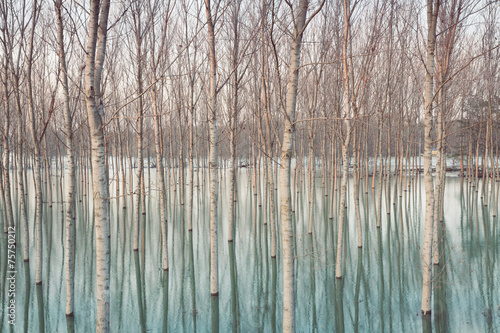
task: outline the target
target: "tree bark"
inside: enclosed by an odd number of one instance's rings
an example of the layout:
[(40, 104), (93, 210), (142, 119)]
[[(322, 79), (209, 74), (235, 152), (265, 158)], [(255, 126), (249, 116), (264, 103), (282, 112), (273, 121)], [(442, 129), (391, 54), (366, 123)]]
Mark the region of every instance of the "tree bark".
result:
[(422, 304), (422, 315), (429, 315), (431, 312), (432, 274), (432, 248), (433, 226), (434, 193), (432, 172), (431, 168), (432, 160), (432, 134), (432, 114), (433, 92), (434, 66), (434, 56), (436, 41), (436, 32), (437, 16), (440, 4), (440, 0), (427, 0), (427, 21), (428, 25), (426, 71), (425, 89), (424, 140), (424, 168), (425, 198), (425, 212), (424, 237), (422, 251), (423, 273)]
[(294, 137), (295, 128), (294, 124), (297, 100), (298, 79), (303, 32), (305, 28), (307, 11), (309, 3), (309, 0), (300, 0), (298, 6), (298, 12), (294, 20), (295, 21), (293, 38), (291, 44), (291, 48), (285, 108), (284, 129), (280, 160), (279, 181), (281, 198), (280, 199), (281, 210), (283, 263), (283, 332), (295, 332), (295, 315), (294, 266), (294, 238), (293, 223), (291, 207), (291, 188), (290, 184), (291, 168), (291, 161), (293, 153)]
[(218, 237), (217, 232), (218, 216), (217, 212), (218, 192), (218, 186), (217, 171), (218, 167), (217, 160), (217, 114), (216, 110), (217, 98), (217, 72), (214, 23), (212, 17), (210, 0), (205, 0), (205, 5), (209, 42), (210, 79), (209, 96), (209, 113), (210, 149), (209, 171), (210, 193), (210, 262), (210, 288), (212, 296), (218, 295), (218, 250), (217, 243)]
[(100, 94), (100, 83), (104, 59), (110, 1), (104, 0), (100, 7), (100, 0), (91, 0), (90, 17), (85, 70), (85, 98), (91, 137), (92, 167), (92, 184), (94, 204), (96, 263), (96, 292), (97, 298), (96, 333), (109, 332), (109, 307), (110, 299), (109, 276), (109, 256), (108, 221), (107, 203), (108, 197), (106, 179), (103, 118), (103, 106)]
[(74, 237), (74, 228), (73, 224), (75, 217), (75, 199), (74, 194), (76, 186), (74, 157), (73, 146), (73, 139), (72, 118), (70, 110), (68, 80), (63, 34), (63, 23), (61, 10), (62, 0), (54, 2), (56, 12), (58, 31), (59, 57), (59, 61), (61, 68), (63, 92), (64, 96), (64, 111), (66, 138), (66, 151), (68, 167), (67, 195), (66, 202), (66, 212), (65, 221), (66, 237), (65, 252), (66, 286), (66, 316), (72, 316), (74, 311), (74, 245), (73, 241)]

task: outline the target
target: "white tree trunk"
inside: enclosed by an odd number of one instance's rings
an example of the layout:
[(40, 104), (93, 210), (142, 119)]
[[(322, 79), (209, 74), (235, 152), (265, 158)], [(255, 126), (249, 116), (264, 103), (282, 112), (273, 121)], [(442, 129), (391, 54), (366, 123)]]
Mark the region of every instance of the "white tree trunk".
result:
[(433, 258), (433, 265), (439, 265), (440, 259), (438, 241), (439, 243), (439, 225), (441, 200), (441, 196), (439, 195), (444, 182), (442, 169), (443, 145), (443, 111), (444, 113), (442, 102), (443, 104), (443, 94), (442, 89), (438, 94), (438, 112), (436, 128), (437, 129), (436, 152), (437, 150), (436, 159), (436, 180), (434, 194), (435, 192), (437, 200), (434, 204), (433, 221), (433, 246), (432, 250)]
[(295, 128), (294, 125), (297, 100), (298, 79), (303, 32), (305, 28), (305, 21), (309, 2), (306, 0), (300, 0), (298, 6), (295, 19), (295, 28), (291, 46), (288, 78), (285, 109), (286, 107), (286, 112), (284, 120), (284, 131), (281, 151), (279, 176), (281, 216), (282, 232), (283, 266), (283, 332), (295, 332), (295, 295), (294, 282), (295, 278), (294, 269), (294, 237), (291, 201), (291, 186), (290, 182), (291, 170), (291, 162), (293, 153), (294, 135)]
[[(110, 0), (104, 0), (100, 7), (100, 0), (92, 0), (90, 8), (90, 18), (85, 71), (85, 98), (91, 137), (92, 167), (92, 184), (94, 204), (95, 228), (96, 268), (96, 292), (97, 298), (96, 333), (109, 332), (109, 307), (110, 299), (109, 276), (109, 256), (108, 221), (107, 189), (106, 178), (103, 119), (103, 107), (100, 92), (100, 83), (106, 43), (107, 25), (110, 4)], [(102, 12), (99, 14), (99, 7)]]
[(35, 161), (35, 189), (36, 193), (35, 198), (35, 212), (36, 210), (35, 217), (37, 248), (36, 279), (36, 284), (42, 284), (43, 259), (42, 211), (42, 190), (41, 188), (42, 184), (40, 170), (41, 168), (40, 141), (37, 135), (36, 126), (36, 121), (34, 107), (34, 102), (31, 76), (32, 72), (33, 47), (34, 31), (36, 20), (36, 9), (38, 8), (37, 1), (34, 1), (33, 5), (34, 11), (32, 19), (32, 32), (30, 38), (30, 43), (28, 59), (27, 77), (30, 120), (32, 138), (33, 142)]
[(18, 196), (19, 200), (21, 215), (21, 224), (23, 227), (23, 257), (25, 262), (29, 260), (29, 228), (28, 224), (26, 203), (25, 192), (25, 188), (23, 172), (25, 169), (23, 165), (23, 142), (25, 139), (23, 131), (23, 124), (22, 109), (20, 101), (19, 82), (19, 78), (18, 73), (14, 76), (15, 85), (14, 90), (18, 112), (18, 152), (17, 156), (18, 160), (17, 171), (17, 177), (19, 192)]
[(140, 16), (141, 18), (140, 8), (133, 8), (133, 13), (134, 17), (137, 52), (137, 78), (136, 76), (137, 84), (138, 105), (137, 116), (137, 154), (138, 158), (137, 165), (137, 189), (135, 195), (134, 228), (134, 235), (133, 250), (137, 251), (139, 247), (139, 243), (141, 215), (141, 209), (145, 210), (143, 197), (144, 195), (144, 169), (143, 146), (143, 112), (142, 63), (142, 38), (141, 23)]
[(210, 79), (209, 98), (210, 96), (209, 109), (210, 153), (209, 169), (210, 195), (210, 273), (210, 288), (212, 296), (218, 295), (218, 249), (217, 244), (218, 240), (217, 231), (218, 216), (217, 211), (218, 194), (217, 161), (217, 114), (216, 110), (217, 94), (217, 70), (215, 46), (215, 34), (211, 11), (210, 0), (205, 0), (205, 4), (209, 41)]
[(350, 120), (346, 119), (345, 124), (346, 122), (347, 133), (345, 138), (342, 144), (342, 164), (343, 162), (341, 185), (339, 212), (339, 218), (337, 222), (338, 227), (337, 230), (337, 241), (336, 264), (336, 278), (338, 279), (342, 278), (342, 261), (343, 239), (343, 231), (345, 206), (346, 194), (346, 188), (348, 176), (349, 160), (349, 155), (350, 127)]
[(229, 202), (228, 225), (228, 241), (233, 242), (235, 218), (235, 204), (236, 200), (235, 193), (236, 172), (237, 168), (236, 161), (236, 134), (238, 122), (238, 90), (239, 86), (238, 67), (238, 37), (238, 24), (240, 5), (240, 1), (236, 0), (233, 4), (234, 8), (233, 9), (233, 50), (232, 59), (233, 75), (232, 100), (230, 122), (230, 159), (229, 182)]
[(427, 15), (428, 25), (427, 48), (425, 92), (424, 136), (424, 168), (425, 198), (425, 212), (424, 237), (422, 249), (423, 275), (422, 302), (422, 314), (426, 315), (431, 313), (432, 275), (432, 246), (433, 226), (434, 192), (432, 175), (431, 171), (432, 157), (431, 153), (432, 147), (432, 138), (431, 134), (432, 128), (432, 113), (433, 91), (434, 59), (434, 55), (436, 40), (436, 29), (437, 15), (439, 8), (440, 0), (427, 0)]
[(75, 199), (74, 194), (76, 186), (74, 157), (73, 148), (73, 139), (72, 118), (70, 110), (68, 82), (66, 62), (63, 34), (63, 23), (61, 11), (62, 0), (55, 1), (55, 7), (57, 19), (59, 52), (59, 61), (61, 68), (63, 92), (64, 96), (64, 110), (66, 138), (66, 148), (68, 167), (67, 194), (66, 203), (65, 230), (66, 234), (65, 255), (66, 285), (66, 316), (72, 316), (74, 311), (74, 246), (73, 242), (74, 236), (74, 228), (73, 224), (75, 217)]
[(343, 164), (342, 173), (339, 214), (337, 233), (336, 271), (336, 278), (338, 279), (342, 278), (342, 264), (343, 236), (344, 216), (346, 196), (346, 188), (348, 176), (349, 162), (349, 147), (351, 132), (351, 122), (350, 118), (351, 114), (350, 103), (350, 92), (348, 59), (348, 42), (350, 35), (350, 23), (348, 18), (351, 13), (350, 5), (344, 2), (344, 14), (345, 22), (343, 42), (343, 63), (344, 85), (344, 119), (346, 135), (342, 142), (342, 162)]

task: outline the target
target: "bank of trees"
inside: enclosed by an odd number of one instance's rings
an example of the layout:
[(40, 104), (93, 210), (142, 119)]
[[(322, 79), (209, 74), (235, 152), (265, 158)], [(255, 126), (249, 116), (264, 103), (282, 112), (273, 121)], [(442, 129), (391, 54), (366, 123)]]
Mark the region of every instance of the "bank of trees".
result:
[[(265, 1), (257, 4), (247, 1), (129, 1), (114, 5), (105, 0), (82, 4), (60, 0), (50, 2), (2, 0), (0, 4), (2, 101), (1, 111), (0, 215), (4, 229), (15, 224), (24, 234), (24, 260), (29, 260), (29, 248), (36, 243), (37, 263), (36, 283), (42, 283), (43, 270), (42, 207), (56, 200), (51, 193), (54, 169), (66, 170), (60, 180), (65, 189), (67, 291), (67, 315), (73, 314), (73, 247), (76, 199), (93, 200), (96, 222), (98, 331), (109, 331), (109, 272), (110, 204), (126, 206), (124, 197), (134, 196), (134, 251), (148, 245), (139, 240), (144, 231), (145, 196), (155, 198), (160, 215), (163, 257), (161, 267), (168, 272), (167, 223), (191, 233), (193, 229), (194, 194), (210, 186), (211, 295), (218, 295), (218, 205), (228, 205), (230, 213), (223, 226), (231, 243), (237, 228), (237, 177), (246, 169), (270, 235), (271, 255), (284, 261), (284, 328), (293, 332), (294, 291), (295, 195), (304, 181), (309, 188), (309, 234), (326, 222), (336, 225), (335, 256), (336, 278), (343, 278), (343, 228), (356, 228), (359, 248), (363, 247), (362, 229), (357, 204), (360, 193), (373, 196), (378, 219), (369, 225), (380, 227), (384, 187), (387, 206), (411, 188), (417, 174), (424, 173), (426, 189), (425, 229), (422, 249), (424, 280), (422, 311), (429, 314), (433, 264), (439, 264), (438, 242), (442, 217), (446, 171), (451, 167), (468, 181), (496, 211), (495, 185), (499, 179), (498, 150), (500, 129), (499, 64), (500, 9), (497, 2), (473, 0), (385, 1), (336, 0), (322, 1)], [(314, 184), (317, 177), (329, 204), (330, 220), (320, 222), (314, 218)], [(25, 197), (28, 186), (34, 187), (36, 235), (30, 235)], [(356, 223), (346, 222), (347, 179), (353, 176)], [(173, 193), (184, 213), (181, 221), (169, 221)], [(222, 184), (229, 192), (229, 203), (217, 201)], [(157, 175), (154, 187), (149, 185), (152, 167)], [(228, 169), (229, 183), (220, 182), (221, 174)], [(395, 190), (389, 189), (391, 177), (395, 178)], [(200, 170), (209, 170), (207, 183)]]

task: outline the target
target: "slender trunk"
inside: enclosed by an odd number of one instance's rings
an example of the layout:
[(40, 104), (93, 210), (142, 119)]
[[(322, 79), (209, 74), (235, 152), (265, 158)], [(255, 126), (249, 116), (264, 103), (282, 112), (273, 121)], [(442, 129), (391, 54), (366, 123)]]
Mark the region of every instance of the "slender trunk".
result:
[(432, 117), (434, 65), (434, 56), (436, 41), (436, 32), (437, 16), (440, 4), (440, 0), (427, 0), (427, 18), (428, 24), (427, 47), (426, 72), (425, 89), (424, 140), (424, 166), (425, 198), (425, 216), (424, 237), (422, 250), (423, 272), (422, 305), (422, 315), (429, 315), (431, 312), (432, 274), (432, 249), (433, 227), (434, 191), (432, 180), (432, 172), (431, 168), (432, 156)]
[(434, 265), (438, 265), (440, 256), (438, 242), (439, 244), (439, 232), (440, 210), (442, 206), (442, 198), (441, 194), (444, 183), (444, 174), (443, 170), (444, 154), (444, 145), (443, 147), (444, 131), (443, 117), (444, 109), (444, 94), (442, 89), (438, 94), (438, 99), (437, 104), (439, 105), (437, 115), (437, 122), (436, 126), (437, 132), (437, 145), (436, 149), (437, 153), (436, 158), (436, 177), (435, 192), (437, 200), (434, 205), (433, 246), (433, 261)]
[[(308, 233), (312, 234), (314, 222), (314, 190), (315, 182), (314, 184), (315, 174), (315, 167), (314, 144), (314, 121), (309, 121), (308, 128), (309, 126), (309, 137), (308, 158), (309, 190), (309, 222)], [(314, 110), (310, 115), (312, 119), (314, 115)]]
[(96, 292), (97, 298), (96, 333), (109, 332), (109, 307), (110, 299), (109, 276), (109, 253), (108, 224), (108, 207), (107, 203), (108, 197), (106, 181), (103, 117), (103, 106), (100, 91), (100, 83), (103, 66), (106, 42), (107, 26), (110, 3), (110, 0), (105, 0), (101, 5), (99, 0), (92, 0), (90, 8), (90, 16), (85, 71), (85, 99), (91, 136), (92, 166), (92, 184), (94, 204), (96, 263)]
[(209, 165), (210, 199), (210, 290), (212, 296), (218, 295), (218, 249), (217, 244), (218, 240), (217, 229), (218, 220), (217, 207), (218, 198), (217, 157), (217, 107), (217, 76), (217, 72), (214, 23), (212, 17), (210, 0), (205, 0), (205, 4), (209, 42), (210, 79), (209, 98), (210, 96), (209, 109), (210, 157)]
[(356, 148), (360, 145), (359, 139), (357, 135), (357, 129), (355, 126), (354, 141), (354, 150), (353, 157), (354, 155), (353, 164), (353, 191), (355, 211), (356, 220), (357, 236), (357, 244), (358, 248), (362, 248), (362, 236), (360, 216), (359, 205), (359, 193), (358, 195), (359, 187), (359, 178), (357, 174), (359, 169), (358, 163), (360, 158), (359, 157), (359, 153), (355, 153), (360, 151)]
[(23, 141), (25, 140), (23, 132), (24, 124), (23, 125), (22, 109), (20, 101), (19, 82), (19, 77), (14, 74), (14, 85), (15, 83), (14, 91), (18, 113), (18, 143), (17, 147), (18, 151), (17, 156), (17, 167), (16, 165), (17, 174), (18, 194), (21, 217), (20, 221), (23, 228), (23, 255), (24, 261), (29, 261), (29, 228), (28, 224), (25, 191), (25, 185), (23, 173), (25, 169), (23, 166)]
[(295, 19), (295, 29), (291, 45), (288, 80), (286, 97), (283, 141), (281, 149), (279, 178), (280, 182), (281, 206), (282, 239), (283, 259), (283, 332), (295, 332), (295, 295), (294, 280), (295, 276), (294, 271), (294, 239), (293, 222), (291, 208), (291, 189), (290, 184), (291, 168), (291, 163), (293, 152), (295, 126), (294, 125), (297, 100), (298, 79), (303, 32), (305, 28), (305, 21), (309, 4), (307, 0), (300, 0), (297, 16)]
[(57, 19), (59, 52), (59, 61), (61, 68), (63, 92), (64, 96), (64, 111), (66, 138), (66, 151), (68, 167), (67, 195), (66, 204), (65, 226), (66, 232), (65, 255), (66, 283), (66, 316), (72, 316), (74, 309), (74, 246), (73, 242), (74, 236), (74, 227), (73, 225), (75, 217), (75, 198), (74, 194), (76, 186), (75, 168), (73, 146), (73, 137), (72, 118), (70, 110), (68, 80), (63, 35), (63, 23), (61, 11), (62, 0), (55, 2), (55, 7)]
[[(32, 65), (34, 41), (34, 30), (36, 22), (36, 17), (37, 15), (36, 10), (38, 7), (36, 0), (33, 5), (34, 11), (32, 19), (32, 32), (30, 38), (30, 45), (28, 59), (27, 79), (28, 87), (28, 95), (30, 118), (31, 131), (33, 143), (35, 159), (35, 203), (36, 201), (35, 208), (36, 213), (35, 222), (36, 227), (37, 253), (36, 276), (36, 284), (42, 284), (43, 257), (42, 219), (42, 204), (41, 173), (40, 175), (41, 164), (40, 141), (37, 134), (36, 127), (36, 121), (34, 107), (34, 102), (31, 76), (32, 72)], [(49, 198), (49, 207), (51, 201)]]
[[(160, 132), (160, 116), (158, 110), (157, 94), (155, 85), (152, 86), (152, 100), (154, 115), (155, 146), (156, 150), (156, 166), (158, 181), (159, 182), (158, 187), (160, 211), (160, 220), (162, 244), (163, 261), (162, 259), (163, 270), (168, 270), (169, 266), (168, 267), (167, 224), (165, 200), (165, 187), (164, 170), (162, 152), (162, 138)], [(152, 80), (156, 81), (155, 75)]]
[(238, 90), (239, 86), (238, 67), (238, 42), (239, 38), (238, 33), (238, 22), (240, 5), (240, 1), (236, 0), (234, 3), (233, 16), (233, 48), (232, 59), (233, 75), (232, 100), (230, 120), (230, 158), (229, 181), (229, 202), (228, 225), (228, 241), (232, 243), (234, 234), (235, 212), (235, 204), (236, 200), (235, 193), (235, 186), (236, 178), (235, 173), (237, 169), (236, 162), (236, 134), (238, 122)]
[(141, 9), (136, 8), (133, 13), (134, 17), (137, 48), (137, 78), (136, 76), (137, 84), (138, 105), (137, 116), (137, 169), (137, 189), (135, 195), (134, 228), (134, 235), (133, 250), (137, 251), (139, 247), (139, 239), (141, 228), (141, 209), (145, 210), (143, 197), (144, 195), (144, 169), (143, 146), (143, 105), (142, 68), (142, 36), (140, 16), (142, 15), (137, 12)]

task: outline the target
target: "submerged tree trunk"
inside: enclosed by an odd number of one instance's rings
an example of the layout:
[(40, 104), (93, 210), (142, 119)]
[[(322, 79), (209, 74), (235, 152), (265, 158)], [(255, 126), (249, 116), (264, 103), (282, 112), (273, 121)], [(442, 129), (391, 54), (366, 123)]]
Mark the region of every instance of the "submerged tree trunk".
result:
[(426, 71), (425, 89), (424, 140), (424, 171), (425, 193), (425, 213), (424, 236), (422, 251), (423, 275), (422, 302), (422, 315), (429, 315), (431, 311), (432, 277), (432, 248), (433, 226), (434, 192), (431, 165), (432, 163), (432, 157), (431, 153), (432, 147), (432, 114), (434, 67), (434, 56), (436, 41), (436, 32), (437, 16), (440, 4), (440, 0), (427, 0), (427, 19), (428, 25)]
[(134, 235), (133, 250), (137, 251), (139, 247), (139, 240), (141, 225), (141, 207), (143, 211), (145, 211), (143, 195), (144, 197), (144, 169), (143, 146), (143, 98), (142, 75), (142, 40), (141, 11), (140, 4), (136, 3), (137, 7), (132, 10), (134, 21), (134, 26), (137, 48), (137, 77), (136, 75), (137, 85), (138, 106), (137, 113), (137, 160), (137, 189), (135, 195), (134, 226)]
[(29, 261), (29, 228), (27, 214), (25, 191), (25, 185), (23, 173), (25, 169), (23, 165), (23, 158), (24, 154), (23, 147), (23, 142), (25, 139), (23, 131), (24, 124), (23, 123), (22, 109), (20, 101), (19, 82), (19, 72), (14, 75), (14, 85), (15, 83), (14, 91), (18, 112), (18, 143), (17, 147), (18, 151), (17, 156), (17, 181), (19, 194), (18, 194), (20, 209), (20, 222), (23, 228), (23, 253), (24, 261)]
[(108, 197), (106, 179), (103, 118), (103, 108), (100, 84), (106, 44), (107, 26), (110, 4), (110, 0), (104, 0), (102, 4), (97, 0), (91, 0), (90, 16), (85, 69), (85, 98), (91, 137), (92, 167), (92, 183), (94, 206), (96, 263), (96, 292), (97, 298), (96, 333), (109, 332), (109, 305), (110, 301), (109, 274), (109, 255), (108, 222), (108, 207), (107, 203)]
[(61, 68), (63, 92), (64, 96), (64, 111), (66, 138), (66, 151), (68, 167), (67, 195), (66, 202), (65, 230), (66, 234), (65, 253), (66, 285), (66, 316), (72, 316), (74, 311), (74, 246), (73, 242), (74, 234), (74, 228), (73, 224), (75, 217), (75, 199), (74, 194), (76, 186), (74, 157), (73, 146), (73, 140), (72, 117), (70, 110), (68, 81), (65, 52), (64, 47), (62, 13), (61, 15), (62, 0), (55, 1), (55, 7), (57, 19), (59, 52), (59, 61)]
[(342, 173), (339, 214), (337, 233), (336, 268), (336, 278), (338, 279), (342, 278), (342, 266), (343, 234), (344, 217), (346, 196), (346, 188), (348, 176), (349, 162), (349, 146), (351, 134), (351, 123), (350, 116), (351, 112), (350, 101), (350, 89), (351, 91), (349, 80), (350, 72), (348, 61), (348, 44), (350, 36), (350, 25), (349, 18), (352, 12), (351, 11), (350, 4), (344, 3), (344, 9), (345, 27), (343, 41), (343, 62), (344, 84), (344, 121), (346, 134), (342, 141), (342, 162), (343, 164)]
[(306, 18), (309, 0), (300, 0), (298, 6), (296, 14), (294, 18), (294, 31), (291, 46), (288, 78), (285, 107), (284, 130), (282, 145), (281, 149), (279, 179), (281, 199), (281, 211), (283, 262), (283, 332), (295, 332), (295, 301), (294, 280), (295, 276), (294, 271), (294, 237), (291, 201), (291, 188), (290, 184), (291, 168), (291, 163), (293, 152), (295, 125), (294, 127), (297, 99), (298, 79), (302, 41), (303, 33), (307, 25)]
[[(165, 272), (169, 269), (168, 260), (167, 234), (168, 228), (166, 215), (165, 182), (165, 176), (163, 160), (163, 145), (161, 129), (161, 122), (159, 106), (159, 102), (157, 96), (156, 84), (157, 80), (157, 71), (158, 61), (155, 57), (155, 46), (153, 42), (151, 45), (151, 50), (152, 74), (152, 79), (153, 83), (151, 89), (154, 118), (155, 151), (156, 153), (156, 168), (158, 180), (158, 200), (160, 207), (160, 225), (162, 245), (162, 267)], [(162, 46), (165, 41), (165, 34), (168, 20), (165, 24), (161, 40)], [(151, 25), (154, 26), (154, 16), (153, 12), (150, 12)], [(155, 29), (152, 27), (151, 32), (152, 39), (155, 40)]]
[(210, 284), (211, 296), (218, 295), (218, 268), (217, 225), (218, 221), (217, 206), (218, 188), (217, 171), (218, 167), (217, 162), (217, 111), (216, 107), (217, 99), (217, 72), (214, 23), (212, 17), (210, 0), (205, 0), (205, 4), (209, 42), (210, 79), (209, 96), (210, 99), (209, 106), (210, 156), (209, 166), (210, 198)]
[(233, 43), (232, 62), (233, 78), (232, 80), (233, 86), (230, 116), (230, 159), (229, 182), (229, 202), (228, 225), (228, 241), (232, 243), (234, 234), (235, 214), (235, 204), (236, 200), (235, 193), (235, 186), (236, 178), (235, 174), (237, 169), (236, 160), (236, 134), (238, 123), (238, 91), (239, 87), (238, 66), (238, 47), (239, 49), (238, 40), (238, 25), (240, 6), (240, 1), (236, 0), (233, 4), (233, 23)]
[(37, 1), (34, 1), (33, 7), (32, 26), (32, 30), (30, 40), (27, 75), (28, 95), (30, 118), (31, 131), (34, 149), (35, 165), (35, 203), (35, 216), (37, 252), (36, 275), (36, 284), (42, 284), (43, 259), (43, 246), (42, 223), (42, 184), (40, 171), (41, 167), (41, 161), (40, 142), (41, 138), (38, 138), (36, 127), (36, 121), (34, 107), (34, 101), (32, 85), (32, 67), (35, 27), (37, 19)]

